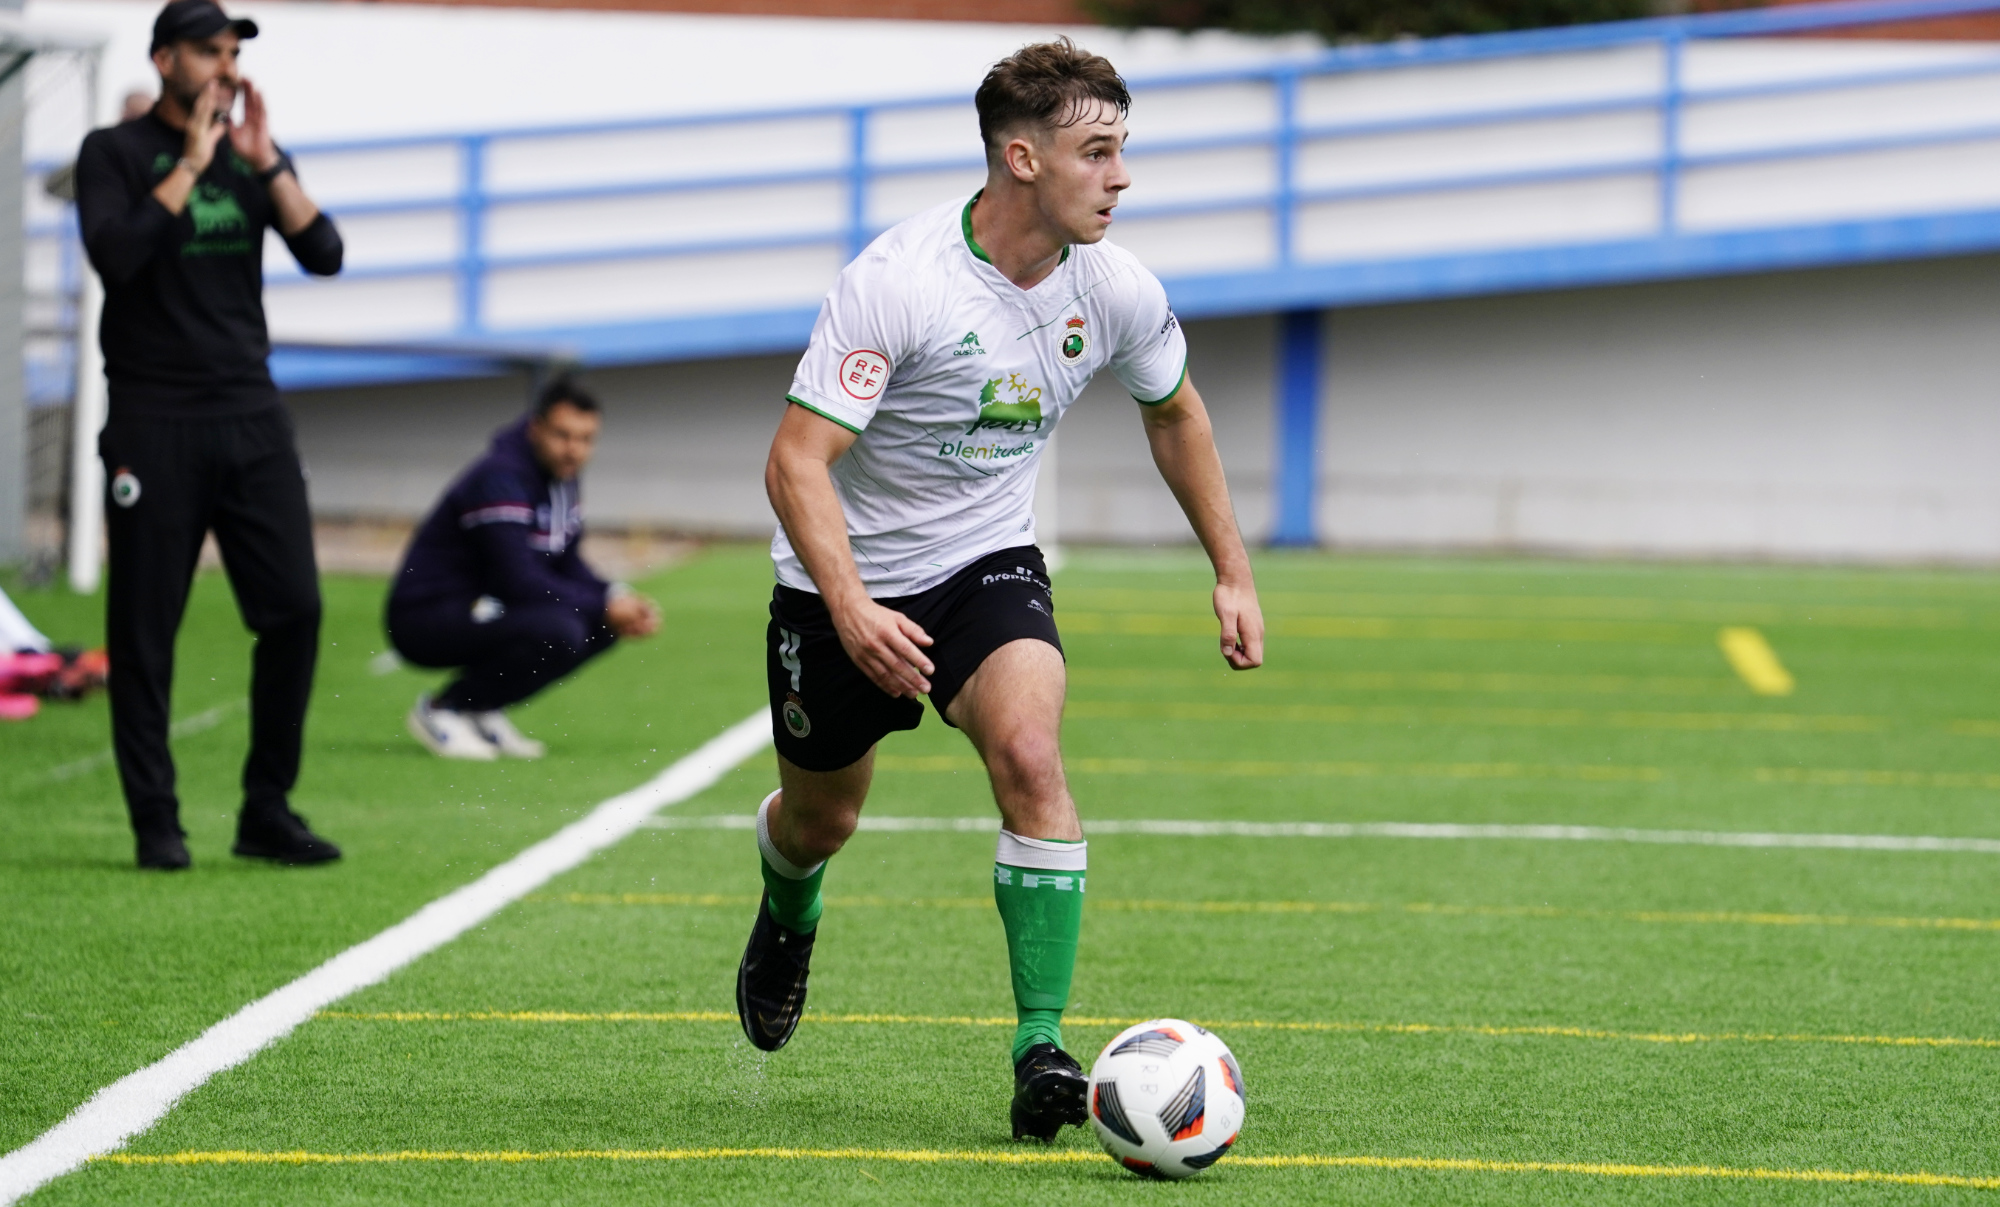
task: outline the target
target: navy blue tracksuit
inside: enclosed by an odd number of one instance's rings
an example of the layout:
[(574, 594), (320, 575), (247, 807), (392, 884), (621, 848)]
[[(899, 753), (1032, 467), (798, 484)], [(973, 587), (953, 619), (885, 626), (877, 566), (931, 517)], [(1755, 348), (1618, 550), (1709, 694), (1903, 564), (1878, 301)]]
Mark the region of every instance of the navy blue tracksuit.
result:
[(428, 668), (461, 668), (459, 677), (433, 699), (436, 707), (469, 712), (492, 711), (525, 699), (612, 645), (616, 638), (602, 620), (609, 586), (582, 561), (578, 549), (583, 529), (577, 481), (555, 481), (532, 454), (525, 418), (497, 432), (488, 451), (463, 472), (416, 531), (388, 600), (387, 625), (392, 644), (407, 661)]

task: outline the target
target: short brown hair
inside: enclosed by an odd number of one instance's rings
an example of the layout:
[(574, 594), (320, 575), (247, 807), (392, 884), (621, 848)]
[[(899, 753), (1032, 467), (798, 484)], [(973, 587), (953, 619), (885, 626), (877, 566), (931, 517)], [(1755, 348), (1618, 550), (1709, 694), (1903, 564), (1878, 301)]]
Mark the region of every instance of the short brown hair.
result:
[(989, 156), (997, 150), (1002, 133), (1025, 122), (1048, 128), (1067, 127), (1082, 119), (1090, 101), (1115, 105), (1121, 114), (1129, 112), (1131, 100), (1126, 83), (1107, 59), (1081, 49), (1066, 35), (1054, 41), (1030, 44), (993, 66), (974, 95), (981, 135)]

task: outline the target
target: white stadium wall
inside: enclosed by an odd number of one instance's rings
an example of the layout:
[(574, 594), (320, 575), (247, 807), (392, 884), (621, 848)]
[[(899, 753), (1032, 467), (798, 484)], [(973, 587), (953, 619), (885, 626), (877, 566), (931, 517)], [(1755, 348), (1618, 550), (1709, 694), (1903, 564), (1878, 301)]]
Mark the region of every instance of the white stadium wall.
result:
[[(1319, 515), (1321, 535), (1332, 546), (1849, 560), (2000, 561), (2000, 406), (2000, 256), (1351, 309), (1330, 313), (1321, 416)], [(773, 356), (601, 371), (591, 376), (607, 403), (607, 441), (585, 487), (593, 523), (755, 537), (770, 531), (760, 468), (794, 358)], [(317, 509), (328, 515), (415, 516), (524, 396), (513, 380), (308, 392), (293, 397)], [(1179, 543), (1192, 537), (1150, 465), (1133, 406), (1108, 379), (1095, 384), (1066, 421), (1059, 440), (1061, 533), (1070, 542)], [(1274, 320), (1256, 317), (1188, 323), (1194, 378), (1210, 402), (1246, 531), (1258, 540), (1270, 532)]]
[(1992, 256), (1350, 310), (1332, 315), (1322, 419), (1319, 525), (1331, 543), (1358, 546), (1551, 550), (1576, 553), (1904, 561), (2000, 561), (2000, 406), (2000, 259)]

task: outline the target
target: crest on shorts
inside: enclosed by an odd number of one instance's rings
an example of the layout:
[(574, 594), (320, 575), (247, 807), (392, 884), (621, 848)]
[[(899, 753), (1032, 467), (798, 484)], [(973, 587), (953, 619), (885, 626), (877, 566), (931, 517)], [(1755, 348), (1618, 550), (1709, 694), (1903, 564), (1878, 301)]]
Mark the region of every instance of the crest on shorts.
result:
[(130, 508), (139, 501), (142, 491), (140, 480), (127, 468), (121, 467), (116, 473), (112, 481), (110, 492), (113, 501), (121, 508)]
[(1066, 320), (1065, 331), (1059, 346), (1060, 354), (1065, 363), (1074, 363), (1080, 361), (1088, 351), (1090, 341), (1084, 318), (1079, 315)]
[(799, 698), (795, 693), (787, 693), (787, 697), (781, 708), (781, 715), (788, 732), (795, 738), (802, 739), (811, 734), (811, 724)]

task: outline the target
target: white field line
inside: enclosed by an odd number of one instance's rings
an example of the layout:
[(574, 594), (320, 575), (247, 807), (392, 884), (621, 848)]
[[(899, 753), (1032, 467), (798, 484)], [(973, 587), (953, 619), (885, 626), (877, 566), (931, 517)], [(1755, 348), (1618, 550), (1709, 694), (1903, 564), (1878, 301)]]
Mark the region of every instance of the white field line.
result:
[(761, 708), (637, 788), (604, 801), (586, 815), (465, 886), (429, 903), (405, 920), (338, 955), (298, 979), (253, 1002), (162, 1059), (107, 1086), (55, 1127), (0, 1160), (0, 1207), (12, 1203), (151, 1127), (183, 1096), (292, 1031), (323, 1008), (386, 977), (446, 943), (557, 876), (637, 831), (657, 809), (684, 801), (707, 788), (770, 743), (769, 712)]
[[(1133, 834), (1196, 837), (1316, 838), (1387, 838), (1453, 840), (1577, 841), (1754, 848), (1793, 848), (1914, 852), (1961, 852), (2000, 854), (2000, 839), (1917, 836), (1662, 830), (1555, 825), (1481, 825), (1410, 823), (1277, 823), (1167, 820), (1094, 820), (1083, 823), (1087, 835)], [(992, 832), (1000, 825), (994, 817), (933, 818), (913, 817), (864, 817), (858, 823), (861, 830)], [(645, 824), (666, 828), (753, 829), (754, 814), (657, 818)]]
[[(235, 699), (173, 722), (169, 729), (169, 738), (183, 738), (215, 728), (230, 715), (247, 709), (247, 699)], [(106, 749), (80, 759), (54, 767), (43, 773), (43, 779), (50, 781), (63, 781), (87, 773), (112, 762), (115, 756), (112, 750)]]

